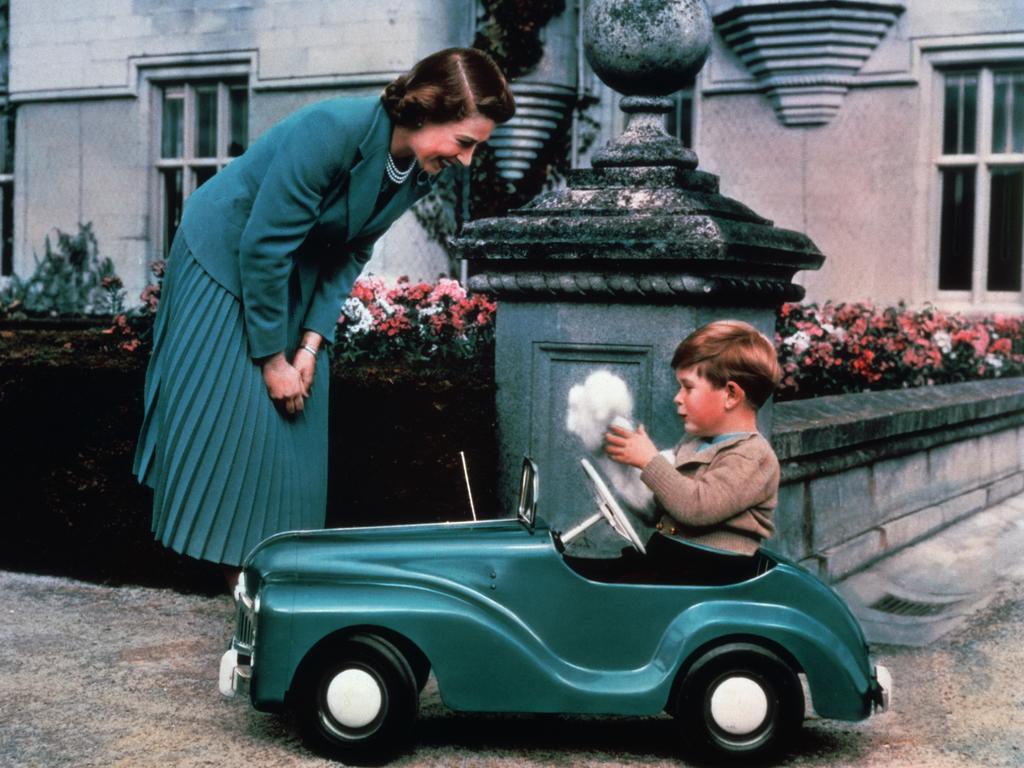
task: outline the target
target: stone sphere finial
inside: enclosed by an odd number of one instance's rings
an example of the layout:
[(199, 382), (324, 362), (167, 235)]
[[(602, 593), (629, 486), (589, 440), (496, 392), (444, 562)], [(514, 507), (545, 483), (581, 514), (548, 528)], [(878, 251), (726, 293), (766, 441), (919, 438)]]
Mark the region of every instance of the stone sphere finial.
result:
[(672, 166), (687, 169), (697, 168), (698, 160), (694, 152), (666, 133), (664, 116), (674, 107), (669, 95), (681, 89), (702, 67), (708, 55), (712, 37), (712, 19), (705, 0), (587, 0), (584, 21), (584, 47), (587, 58), (595, 72), (605, 83), (624, 95), (619, 107), (630, 117), (625, 132), (593, 155), (592, 163), (595, 168)]
[(712, 37), (712, 18), (705, 0), (588, 0), (585, 7), (584, 28), (584, 48), (586, 57), (598, 77), (613, 89), (627, 96), (664, 96), (679, 90), (703, 66), (708, 54)]

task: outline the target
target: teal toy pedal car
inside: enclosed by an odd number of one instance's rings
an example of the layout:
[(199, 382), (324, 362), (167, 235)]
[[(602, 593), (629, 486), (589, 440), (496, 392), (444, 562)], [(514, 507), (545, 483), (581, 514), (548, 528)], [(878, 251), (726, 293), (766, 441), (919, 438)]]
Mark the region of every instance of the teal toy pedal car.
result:
[[(709, 563), (703, 577), (679, 584), (645, 570), (637, 552), (604, 562), (567, 555), (562, 537), (537, 517), (537, 467), (525, 460), (517, 517), (476, 522), (291, 532), (268, 538), (249, 555), (237, 588), (237, 625), (232, 647), (221, 660), (221, 691), (227, 695), (246, 690), (257, 710), (293, 709), (313, 747), (352, 763), (383, 760), (409, 741), (421, 691), (433, 671), (443, 701), (451, 710), (626, 715), (650, 715), (667, 711), (676, 717), (681, 736), (697, 746), (734, 757), (751, 758), (773, 751), (798, 730), (805, 712), (803, 674), (818, 716), (856, 721), (887, 705), (892, 682), (884, 667), (873, 665), (859, 623), (834, 591), (799, 566), (764, 550), (752, 559), (693, 546), (694, 555)], [(601, 515), (640, 550), (644, 547), (599, 480), (594, 478)]]

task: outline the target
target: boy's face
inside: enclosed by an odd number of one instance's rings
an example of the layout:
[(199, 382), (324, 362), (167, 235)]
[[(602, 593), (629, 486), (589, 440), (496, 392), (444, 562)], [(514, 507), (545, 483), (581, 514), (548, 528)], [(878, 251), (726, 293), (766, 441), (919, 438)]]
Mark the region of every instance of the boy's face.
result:
[(697, 437), (713, 437), (729, 430), (723, 427), (728, 414), (727, 403), (729, 393), (727, 388), (717, 388), (712, 383), (696, 372), (695, 368), (676, 369), (676, 377), (680, 385), (680, 389), (674, 400), (687, 433)]

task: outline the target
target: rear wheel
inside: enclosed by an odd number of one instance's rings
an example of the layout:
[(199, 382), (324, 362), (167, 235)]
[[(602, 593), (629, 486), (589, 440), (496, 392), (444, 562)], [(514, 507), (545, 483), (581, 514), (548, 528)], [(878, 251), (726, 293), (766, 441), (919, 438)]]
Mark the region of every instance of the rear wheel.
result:
[(408, 663), (394, 645), (377, 636), (361, 635), (347, 639), (318, 654), (305, 671), (297, 692), (294, 709), (307, 740), (314, 749), (351, 764), (371, 764), (385, 761), (408, 742), (418, 709), (418, 692), (416, 680)]
[(693, 745), (701, 752), (736, 759), (762, 757), (777, 753), (799, 729), (804, 715), (804, 697), (798, 678), (788, 665), (768, 650), (755, 645), (735, 644), (718, 649), (704, 656), (691, 668), (680, 689), (674, 713), (683, 723)]

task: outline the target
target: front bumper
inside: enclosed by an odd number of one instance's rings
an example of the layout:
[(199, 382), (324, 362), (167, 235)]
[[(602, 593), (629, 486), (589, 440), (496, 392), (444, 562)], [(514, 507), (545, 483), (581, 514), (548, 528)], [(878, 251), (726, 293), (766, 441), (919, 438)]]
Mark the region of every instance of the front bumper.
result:
[(872, 695), (875, 712), (883, 712), (889, 710), (892, 704), (893, 682), (892, 676), (887, 667), (880, 665), (876, 665), (872, 691)]
[(244, 572), (240, 577), (234, 592), (236, 607), (236, 626), (231, 648), (223, 654), (220, 663), (218, 680), (220, 692), (225, 696), (232, 697), (240, 693), (248, 696), (252, 675), (252, 665), (256, 636), (256, 616), (259, 598), (251, 599), (247, 593)]
[(222, 695), (233, 698), (236, 694), (248, 695), (252, 674), (252, 669), (247, 657), (240, 657), (238, 651), (233, 648), (225, 652), (221, 658), (219, 672), (219, 689)]

